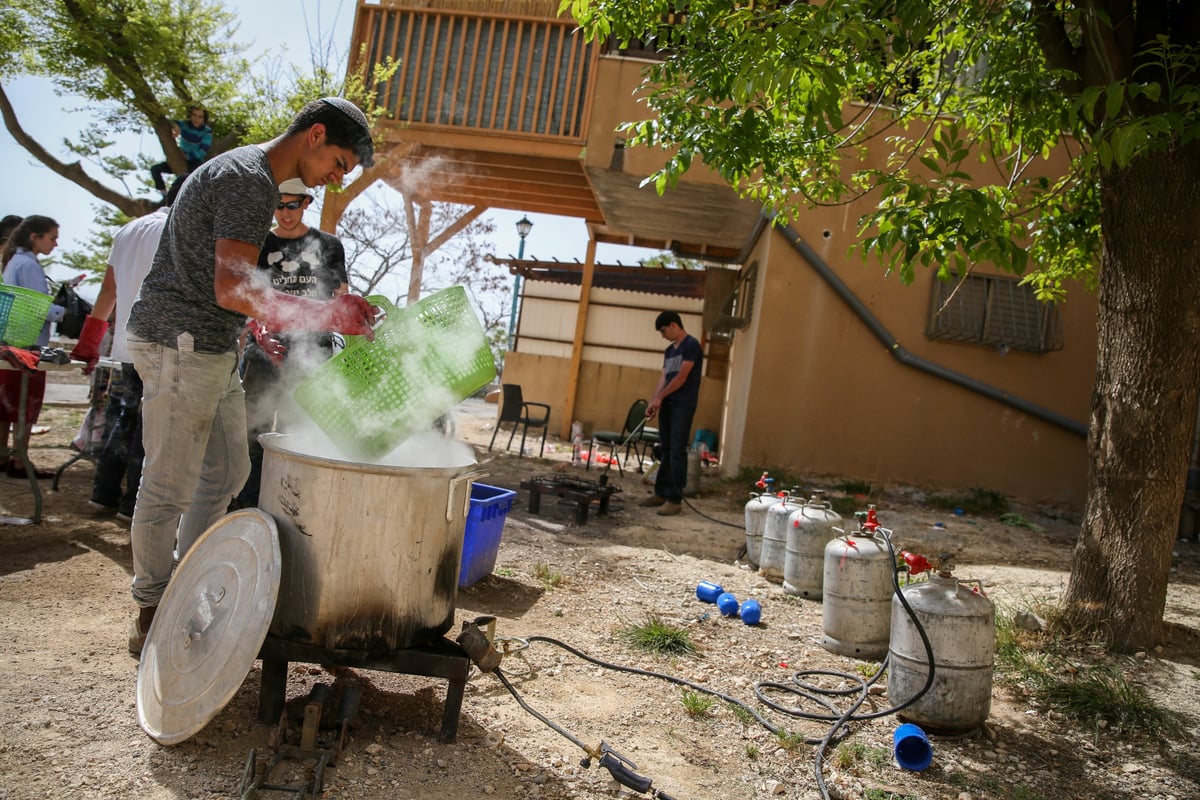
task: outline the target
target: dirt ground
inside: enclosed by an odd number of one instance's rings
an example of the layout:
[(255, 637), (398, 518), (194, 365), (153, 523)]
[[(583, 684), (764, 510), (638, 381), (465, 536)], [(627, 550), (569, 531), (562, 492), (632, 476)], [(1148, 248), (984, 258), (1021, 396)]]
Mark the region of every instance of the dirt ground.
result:
[[(792, 597), (735, 561), (745, 539), (742, 508), (753, 487), (703, 474), (699, 493), (679, 517), (663, 518), (633, 502), (647, 491), (639, 474), (611, 472), (609, 480), (620, 488), (607, 515), (576, 525), (574, 507), (547, 497), (536, 515), (521, 489), (507, 518), (495, 573), (458, 594), (456, 622), (495, 614), (500, 637), (557, 639), (598, 660), (676, 676), (751, 703), (774, 724), (803, 738), (820, 739), (827, 726), (781, 715), (757, 703), (753, 689), (759, 681), (788, 681), (799, 668), (870, 673), (870, 666), (822, 649), (822, 604)], [(268, 747), (273, 728), (257, 721), (260, 667), (257, 661), (230, 702), (199, 734), (173, 747), (160, 746), (138, 728), (135, 710), (136, 661), (126, 651), (126, 635), (133, 611), (128, 527), (88, 507), (91, 467), (85, 460), (66, 470), (59, 491), (47, 493), (42, 525), (0, 526), (0, 798), (238, 798), (249, 754)], [(1035, 706), (997, 681), (986, 726), (965, 736), (933, 737), (934, 763), (922, 773), (902, 772), (890, 757), (895, 716), (856, 723), (825, 766), (831, 797), (846, 798), (1189, 800), (1200, 796), (1200, 544), (1180, 540), (1167, 603), (1168, 637), (1157, 649), (1111, 661), (1180, 719), (1181, 733), (1156, 739), (1123, 731), (1104, 720), (1073, 721)], [(479, 796), (558, 799), (631, 797), (594, 764), (581, 767), (582, 750), (522, 709), (494, 676), (475, 674), (467, 687), (455, 744), (438, 741), (445, 682), (385, 672), (291, 664), (287, 686), (294, 711), (316, 682), (362, 690), (362, 703), (338, 763), (326, 773), (324, 797), (359, 800)], [(818, 797), (811, 745), (784, 742), (721, 702), (697, 717), (686, 712), (679, 685), (604, 668), (539, 640), (504, 660), (503, 671), (530, 706), (585, 743), (604, 741), (629, 758), (665, 795), (680, 800)], [(890, 487), (873, 492), (881, 521), (906, 550), (957, 553), (957, 576), (977, 581), (1002, 610), (1028, 608), (1055, 597), (1065, 586), (1078, 519), (1072, 510), (1015, 507), (1028, 528), (933, 509), (918, 488)], [(487, 484), (514, 489), (528, 477), (554, 474), (594, 480), (600, 473), (570, 466), (570, 449), (551, 437), (545, 458), (486, 451), (495, 407), (471, 400), (456, 413), (457, 435), (474, 446)], [(695, 656), (654, 657), (629, 648), (616, 632), (651, 615), (685, 628), (700, 650)], [(47, 407), (40, 421), (51, 429), (33, 440), (33, 459), (41, 468), (62, 464), (83, 413), (79, 408)], [(693, 594), (702, 579), (762, 604), (762, 622), (752, 627), (723, 617)], [(27, 484), (0, 477), (0, 501), (7, 515), (28, 515), (33, 508)], [(302, 767), (289, 761), (275, 774), (275, 783), (300, 786)], [(1085, 671), (1111, 662), (1081, 651), (1072, 669)], [(883, 694), (871, 696), (867, 708), (888, 707)]]

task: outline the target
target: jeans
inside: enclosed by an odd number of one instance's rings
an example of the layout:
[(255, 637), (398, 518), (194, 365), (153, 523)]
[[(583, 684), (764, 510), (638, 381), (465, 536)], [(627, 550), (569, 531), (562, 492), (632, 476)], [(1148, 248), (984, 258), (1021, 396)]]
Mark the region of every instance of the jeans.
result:
[[(92, 491), (92, 500), (104, 506), (116, 507), (119, 513), (132, 516), (139, 485), (144, 454), (142, 443), (141, 416), (142, 380), (131, 363), (122, 363), (119, 390), (114, 390), (110, 396), (106, 411), (107, 435), (97, 459)], [(122, 479), (126, 484), (122, 492)]]
[(234, 493), (243, 485), (249, 472), (244, 396), (236, 367), (236, 353), (210, 354), (192, 352), (190, 335), (182, 334), (178, 350), (130, 337), (129, 349), (144, 386), (142, 416), (145, 456), (141, 484), (131, 527), (131, 543), (134, 571), (132, 596), (140, 607), (157, 606), (177, 559), (182, 559), (202, 533), (224, 515)]
[(333, 356), (332, 342), (327, 333), (316, 337), (283, 336), (283, 342), (288, 349), (287, 358), (280, 366), (275, 366), (253, 341), (247, 342), (240, 367), (246, 407), (248, 445), (251, 468), (249, 478), (233, 500), (232, 509), (257, 507), (259, 498), (264, 451), (258, 440), (260, 434), (275, 431), (288, 432), (308, 419), (292, 399), (292, 394), (314, 366)]
[(669, 397), (659, 409), (659, 434), (661, 453), (660, 462), (655, 482), (655, 494), (669, 502), (679, 504), (682, 499), (682, 493), (687, 481), (687, 449), (689, 442), (689, 436), (696, 406), (672, 403)]
[[(166, 192), (166, 185), (163, 177), (164, 173), (169, 174), (173, 174), (169, 165), (166, 161), (151, 166), (150, 170), (155, 187), (161, 192)], [(187, 172), (180, 176), (177, 176), (176, 180), (180, 180), (187, 175), (196, 169), (203, 163), (202, 160), (187, 160)]]

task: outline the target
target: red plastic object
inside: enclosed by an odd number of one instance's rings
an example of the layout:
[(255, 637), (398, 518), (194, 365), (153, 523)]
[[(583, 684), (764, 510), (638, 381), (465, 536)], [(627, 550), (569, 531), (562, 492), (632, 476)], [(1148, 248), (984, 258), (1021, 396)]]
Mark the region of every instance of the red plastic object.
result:
[(930, 570), (932, 565), (923, 555), (913, 553), (903, 550), (902, 555), (903, 559), (906, 564), (911, 575), (917, 575), (923, 572)]
[(864, 531), (873, 532), (880, 527), (877, 517), (875, 506), (870, 506), (867, 511), (867, 518), (862, 527)]

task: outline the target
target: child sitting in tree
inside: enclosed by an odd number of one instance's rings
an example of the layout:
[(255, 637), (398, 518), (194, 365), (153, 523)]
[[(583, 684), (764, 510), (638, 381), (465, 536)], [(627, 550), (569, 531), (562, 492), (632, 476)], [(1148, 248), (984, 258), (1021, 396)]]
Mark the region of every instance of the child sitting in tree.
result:
[[(172, 132), (177, 138), (179, 147), (187, 161), (187, 171), (184, 176), (194, 170), (205, 160), (212, 143), (212, 130), (208, 123), (207, 111), (199, 106), (189, 106), (187, 119), (172, 121)], [(166, 189), (163, 174), (168, 173), (174, 174), (168, 163), (164, 161), (151, 167), (150, 171), (156, 188), (165, 195)]]

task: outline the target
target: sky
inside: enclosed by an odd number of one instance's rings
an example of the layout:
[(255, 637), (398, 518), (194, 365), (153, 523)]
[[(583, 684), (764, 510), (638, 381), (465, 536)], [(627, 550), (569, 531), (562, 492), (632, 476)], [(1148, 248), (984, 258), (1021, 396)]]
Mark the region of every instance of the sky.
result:
[[(285, 60), (303, 68), (309, 67), (309, 39), (332, 38), (340, 50), (348, 49), (356, 4), (353, 0), (284, 0), (268, 4), (257, 0), (225, 0), (223, 4), (241, 20), (236, 39), (253, 47), (246, 56), (253, 57), (254, 52), (281, 53)], [(0, 127), (0, 163), (8, 190), (0, 201), (0, 214), (46, 214), (60, 223), (59, 246), (63, 251), (83, 248), (88, 239), (98, 199), (42, 165), (16, 143), (6, 129)], [(74, 160), (61, 144), (65, 136), (74, 136), (87, 125), (78, 99), (58, 96), (48, 80), (25, 78), (4, 84), (22, 127), (64, 163)], [(534, 225), (525, 244), (525, 257), (583, 261), (588, 238), (583, 220), (528, 213)], [(520, 243), (514, 223), (525, 214), (521, 209), (491, 209), (485, 216), (496, 224), (492, 252), (499, 258), (517, 255)], [(127, 136), (118, 140), (119, 151), (131, 155), (141, 152), (158, 159), (162, 152), (151, 130), (139, 136)], [(601, 244), (597, 251), (597, 261), (633, 263), (655, 251)], [(59, 265), (48, 270), (50, 277), (59, 281), (72, 275)], [(96, 286), (82, 288), (81, 295), (94, 298)], [(90, 175), (106, 180), (98, 170), (87, 168)], [(316, 226), (320, 220), (315, 216), (305, 221)]]

